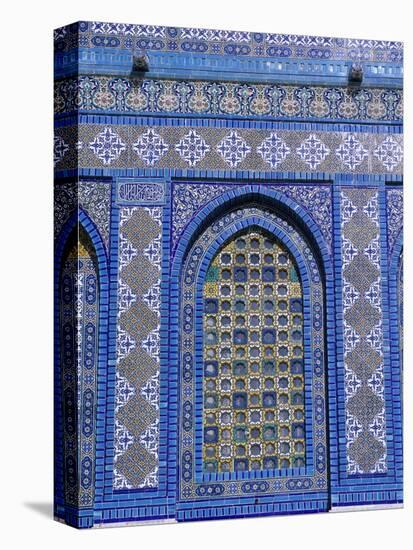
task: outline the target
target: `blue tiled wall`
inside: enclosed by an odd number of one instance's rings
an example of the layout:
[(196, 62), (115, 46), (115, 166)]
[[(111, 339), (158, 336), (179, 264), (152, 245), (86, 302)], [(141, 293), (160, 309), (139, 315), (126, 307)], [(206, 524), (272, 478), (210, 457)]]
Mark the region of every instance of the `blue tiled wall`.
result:
[[(324, 38), (88, 22), (79, 22), (55, 31), (55, 217), (56, 223), (55, 286), (55, 518), (78, 528), (143, 521), (178, 521), (318, 512), (354, 507), (402, 504), (402, 408), (401, 404), (402, 352), (401, 292), (402, 240), (402, 44), (394, 42)], [(324, 314), (321, 368), (316, 366), (311, 329), (305, 334), (309, 360), (306, 366), (307, 418), (316, 413), (311, 397), (320, 375), (325, 387), (318, 434), (327, 441), (322, 452), (313, 448), (314, 434), (307, 421), (307, 466), (296, 471), (244, 472), (240, 474), (193, 474), (193, 484), (182, 483), (184, 468), (195, 469), (195, 458), (182, 454), (182, 395), (185, 373), (181, 360), (182, 334), (179, 326), (184, 273), (192, 246), (212, 222), (219, 220), (224, 229), (215, 243), (223, 243), (233, 229), (225, 227), (225, 213), (253, 205), (259, 210), (239, 224), (262, 224), (286, 243), (290, 241), (283, 222), (302, 239), (305, 257), (321, 280)], [(66, 466), (63, 445), (65, 422), (61, 390), (60, 274), (66, 241), (79, 224), (92, 241), (99, 271), (99, 340), (96, 366), (97, 390), (94, 406), (94, 506), (82, 502), (80, 489), (77, 507), (67, 502), (63, 478)], [(143, 369), (142, 356), (126, 374), (121, 362), (140, 347), (131, 335), (130, 313), (139, 301), (139, 253), (154, 274), (152, 317), (157, 319), (157, 328), (141, 346), (156, 364), (149, 386), (131, 379)], [(356, 342), (366, 341), (377, 355), (377, 372), (364, 387), (351, 370), (350, 353)], [(152, 424), (134, 433), (130, 399), (145, 390), (151, 394)], [(364, 411), (350, 404), (359, 391), (378, 408), (369, 428), (359, 423)], [(348, 311), (373, 308), (378, 322), (364, 338), (361, 318)], [(197, 390), (191, 414), (198, 425), (202, 418), (202, 382)], [(364, 298), (357, 288), (367, 269), (376, 275)], [(148, 72), (133, 73), (133, 55), (146, 55)], [(375, 461), (354, 443), (363, 435), (376, 451)], [(349, 72), (354, 65), (363, 68), (363, 81), (358, 85), (349, 83)], [(151, 249), (140, 250), (140, 238), (128, 227), (142, 227), (142, 239)], [(125, 287), (129, 269), (135, 275), (136, 291)], [(362, 220), (371, 230), (370, 240), (364, 246)], [(200, 429), (194, 443), (197, 458), (203, 443)], [(202, 335), (195, 338), (196, 354), (202, 354)], [(77, 364), (80, 376), (86, 375), (86, 366)], [(138, 464), (136, 456), (148, 456), (145, 464)], [(313, 280), (306, 291), (316, 291)], [(270, 221), (272, 213), (282, 221)], [(357, 255), (362, 267), (352, 262)], [(135, 328), (142, 322), (137, 313)]]

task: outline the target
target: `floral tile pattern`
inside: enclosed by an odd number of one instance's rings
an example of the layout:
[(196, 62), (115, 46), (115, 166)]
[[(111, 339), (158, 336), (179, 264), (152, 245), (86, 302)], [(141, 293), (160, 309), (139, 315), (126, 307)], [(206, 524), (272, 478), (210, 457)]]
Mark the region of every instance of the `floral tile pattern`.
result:
[(85, 76), (55, 82), (55, 114), (71, 112), (80, 109), (87, 112), (112, 111), (128, 113), (176, 113), (198, 115), (212, 114), (245, 117), (278, 117), (286, 119), (317, 119), (329, 117), (338, 120), (401, 121), (403, 114), (403, 94), (401, 90), (375, 88), (350, 91), (346, 89), (316, 86), (296, 86), (280, 84), (244, 84), (225, 82), (180, 81), (166, 80), (158, 81), (146, 79), (138, 81), (125, 77)]

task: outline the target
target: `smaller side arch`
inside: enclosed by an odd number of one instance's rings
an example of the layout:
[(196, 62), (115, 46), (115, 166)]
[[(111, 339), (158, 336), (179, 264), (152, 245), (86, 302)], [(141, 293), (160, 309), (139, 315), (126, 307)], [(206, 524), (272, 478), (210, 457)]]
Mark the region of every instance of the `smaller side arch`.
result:
[[(104, 354), (105, 324), (107, 320), (108, 281), (106, 251), (96, 226), (82, 209), (73, 213), (60, 232), (55, 245), (55, 264), (54, 287), (55, 313), (55, 447), (56, 460), (55, 481), (55, 514), (74, 526), (91, 526), (93, 522), (93, 510), (95, 494), (96, 464), (96, 428), (98, 396), (98, 376), (106, 366)], [(71, 440), (78, 442), (76, 452), (68, 452), (68, 446), (73, 447)]]

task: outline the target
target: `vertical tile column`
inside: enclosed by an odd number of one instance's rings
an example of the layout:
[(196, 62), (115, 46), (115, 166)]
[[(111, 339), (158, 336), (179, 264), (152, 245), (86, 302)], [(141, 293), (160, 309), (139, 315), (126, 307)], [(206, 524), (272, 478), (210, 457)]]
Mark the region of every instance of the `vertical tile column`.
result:
[(387, 471), (386, 450), (386, 438), (383, 361), (383, 321), (380, 264), (381, 259), (378, 193), (377, 189), (357, 188), (343, 188), (341, 192), (341, 221), (342, 239), (341, 252), (342, 256), (344, 352), (347, 474), (364, 474), (383, 473)]
[(118, 319), (115, 422), (115, 456), (114, 489), (129, 489), (157, 487), (158, 481), (159, 405), (159, 361), (160, 300), (161, 228), (162, 209), (157, 207), (121, 207), (120, 211), (119, 252)]

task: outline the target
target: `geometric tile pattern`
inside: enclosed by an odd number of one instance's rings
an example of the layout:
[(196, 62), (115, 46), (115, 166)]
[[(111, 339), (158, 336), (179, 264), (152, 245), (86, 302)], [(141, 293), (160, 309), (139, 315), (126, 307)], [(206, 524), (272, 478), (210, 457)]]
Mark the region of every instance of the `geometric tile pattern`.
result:
[(89, 507), (93, 505), (94, 496), (95, 458), (95, 420), (97, 373), (99, 294), (96, 259), (92, 245), (81, 230), (78, 241), (77, 231), (73, 233), (73, 240), (70, 245), (63, 263), (60, 278), (60, 337), (61, 357), (60, 361), (63, 429), (63, 443), (65, 500), (70, 506)]
[(105, 165), (110, 165), (112, 161), (116, 160), (125, 149), (125, 145), (120, 136), (109, 127), (106, 127), (95, 136), (94, 140), (89, 143), (89, 147), (94, 153), (103, 163)]
[[(78, 108), (83, 111), (114, 110), (129, 113), (157, 113), (161, 112), (204, 115), (209, 114), (222, 115), (282, 117), (288, 119), (298, 118), (315, 119), (329, 117), (339, 120), (367, 119), (373, 121), (402, 120), (403, 112), (403, 92), (399, 90), (370, 88), (367, 94), (365, 88), (359, 91), (342, 88), (338, 96), (336, 88), (316, 86), (299, 86), (279, 84), (244, 84), (228, 82), (209, 82), (186, 80), (184, 86), (179, 80), (156, 80), (144, 79), (137, 81), (127, 77), (110, 77), (95, 75), (67, 79), (56, 82), (55, 93), (55, 113), (72, 112)], [(212, 93), (217, 89), (220, 93)]]
[(273, 189), (284, 194), (292, 199), (305, 208), (317, 224), (323, 235), (327, 246), (330, 251), (332, 250), (332, 203), (331, 190), (329, 186), (295, 184), (297, 185), (283, 185), (269, 186)]
[[(57, 296), (57, 424), (55, 513), (58, 519), (80, 527), (138, 521), (171, 521), (304, 512), (402, 502), (402, 293), (402, 203), (403, 139), (402, 44), (395, 42), (81, 21), (55, 31), (55, 223), (59, 288)], [(364, 73), (362, 86), (345, 85), (349, 67), (361, 63)], [(134, 74), (132, 56), (148, 52), (150, 72)], [(161, 344), (168, 347), (168, 378), (159, 390)], [(63, 239), (79, 215), (96, 248), (77, 223), (70, 239)], [(170, 254), (170, 267), (161, 270), (161, 243)], [(160, 306), (160, 287), (172, 289)], [(333, 209), (333, 195), (338, 197), (338, 212)], [(293, 311), (301, 298), (303, 312)], [(201, 221), (204, 205), (209, 217)]]
[(192, 130), (187, 134), (186, 134), (176, 146), (175, 148), (182, 158), (186, 160), (191, 167), (195, 166), (205, 155), (209, 151), (209, 147), (198, 133)]
[(362, 163), (367, 156), (368, 152), (354, 135), (347, 135), (344, 139), (342, 144), (336, 149), (336, 153), (342, 161), (349, 169), (353, 169), (357, 166)]
[(299, 148), (297, 148), (297, 152), (301, 159), (312, 169), (316, 169), (318, 165), (322, 163), (330, 151), (325, 145), (315, 134), (311, 134), (308, 138), (303, 141)]
[(54, 164), (55, 166), (62, 160), (69, 148), (68, 144), (59, 136), (54, 137)]
[(348, 189), (341, 191), (343, 303), (344, 344), (347, 469), (349, 474), (383, 473), (387, 470), (386, 451), (386, 425), (384, 397), (383, 348), (380, 260), (380, 241), (378, 191), (369, 189)]
[(393, 171), (395, 167), (401, 163), (403, 159), (403, 151), (402, 147), (392, 136), (388, 136), (374, 151), (374, 156), (382, 162), (382, 163), (389, 172)]
[(74, 211), (78, 203), (78, 187), (77, 182), (69, 181), (71, 182), (55, 183), (54, 188), (54, 238), (57, 239), (64, 225), (68, 220)]
[(254, 229), (239, 234), (220, 250), (210, 264), (204, 285), (204, 356), (203, 467), (205, 472), (226, 472), (301, 467), (305, 466), (304, 380), (302, 290), (295, 262), (287, 249), (273, 238)]
[(232, 131), (217, 145), (217, 150), (223, 158), (232, 168), (237, 166), (246, 156), (251, 150), (251, 147), (248, 146), (244, 139), (241, 138), (237, 132)]
[[(282, 171), (322, 171), (336, 173), (348, 172), (361, 174), (376, 173), (402, 173), (402, 134), (389, 135), (371, 132), (353, 133), (327, 130), (313, 131), (278, 129), (276, 133), (263, 129), (248, 130), (244, 128), (233, 130), (214, 126), (193, 128), (179, 125), (150, 127), (143, 133), (139, 126), (112, 125), (109, 136), (108, 127), (103, 132), (100, 124), (81, 124), (75, 133), (70, 127), (57, 127), (56, 132), (67, 144), (68, 149), (58, 164), (58, 170), (72, 167), (75, 157), (79, 167), (144, 168), (162, 168), (185, 169), (192, 167), (202, 170), (226, 170), (230, 169), (268, 171), (272, 169)], [(82, 142), (89, 142), (91, 146), (76, 150), (78, 139)]]
[[(102, 47), (131, 50), (135, 48), (159, 52), (187, 53), (190, 51), (205, 54), (241, 56), (270, 57), (294, 59), (339, 60), (355, 60), (389, 62), (400, 62), (403, 57), (402, 43), (394, 41), (355, 39), (255, 32), (208, 29), (99, 22), (89, 22), (83, 21), (78, 24), (78, 40), (83, 48), (91, 48)], [(56, 48), (61, 52), (72, 49), (75, 43), (67, 26), (55, 30), (54, 36)]]
[(196, 214), (202, 207), (215, 198), (230, 190), (235, 185), (222, 183), (216, 184), (205, 184), (175, 183), (173, 189), (173, 209), (172, 238), (173, 247), (175, 246), (182, 232), (187, 224)]
[(156, 487), (158, 482), (159, 404), (159, 349), (160, 293), (161, 231), (162, 208), (126, 207), (120, 209), (119, 238), (119, 262), (118, 317), (115, 416), (115, 447), (114, 490), (150, 487)]
[(159, 135), (151, 129), (149, 129), (141, 135), (137, 142), (133, 144), (133, 150), (145, 161), (147, 165), (152, 166), (167, 152), (169, 147)]
[(270, 137), (266, 138), (258, 148), (257, 146), (257, 152), (261, 155), (264, 160), (268, 162), (273, 169), (277, 167), (286, 157), (290, 153), (290, 149), (286, 145), (277, 135), (276, 133), (271, 133)]
[(105, 182), (97, 181), (79, 181), (79, 204), (87, 213), (98, 229), (101, 237), (108, 249), (109, 243), (110, 208), (110, 184)]

